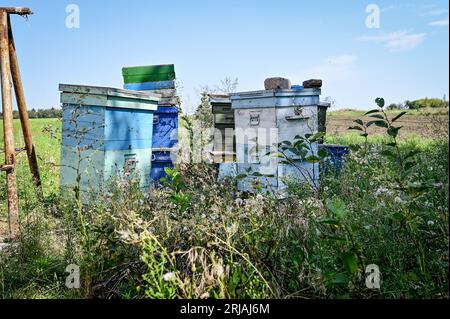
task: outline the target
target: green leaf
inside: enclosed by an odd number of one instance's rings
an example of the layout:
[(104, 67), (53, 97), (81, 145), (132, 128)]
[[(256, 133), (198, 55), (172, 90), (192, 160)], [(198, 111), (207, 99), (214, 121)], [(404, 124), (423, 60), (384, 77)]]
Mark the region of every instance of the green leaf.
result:
[(341, 199), (337, 197), (334, 197), (336, 198), (326, 200), (326, 207), (339, 219), (340, 219), (344, 218), (347, 214), (348, 213), (345, 202)]
[(377, 105), (381, 108), (383, 108), (385, 105), (385, 101), (384, 99), (379, 97), (379, 99), (378, 97), (375, 101)]
[(271, 155), (272, 157), (281, 158), (286, 158), (286, 157), (283, 153), (277, 152), (279, 153), (272, 153)]
[(349, 281), (349, 280), (348, 276), (344, 273), (338, 273), (340, 274), (336, 274), (332, 280), (332, 283), (335, 285), (347, 285)]
[(415, 156), (418, 154), (422, 153), (421, 152), (420, 150), (411, 150), (411, 152), (410, 150), (404, 158), (405, 160)]
[(314, 138), (317, 139), (319, 139), (325, 136), (326, 134), (323, 132), (318, 132), (314, 134)]
[(430, 187), (425, 185), (409, 185), (411, 186), (407, 186), (406, 191), (405, 189), (406, 194), (412, 197), (417, 197), (427, 190), (431, 188)]
[(328, 155), (328, 151), (325, 149), (320, 149), (318, 152), (318, 156), (322, 159), (326, 158)]
[(350, 150), (355, 152), (361, 149), (361, 146), (357, 144), (353, 144), (349, 145), (349, 148)]
[(393, 142), (391, 142), (384, 145), (387, 145), (385, 146), (396, 147), (397, 145), (397, 143)]
[(297, 140), (294, 144), (294, 147), (298, 149), (300, 149), (305, 147), (307, 146), (303, 143), (305, 142), (301, 140)]
[(402, 112), (396, 116), (391, 120), (392, 123), (399, 119), (404, 115), (408, 113), (405, 111)]
[(355, 121), (354, 119), (354, 122), (362, 126), (364, 126), (364, 122), (360, 119), (356, 119)]
[(365, 113), (364, 116), (375, 113), (378, 113), (380, 111), (377, 109), (373, 109), (375, 110), (371, 110)]
[(353, 127), (349, 127), (348, 130), (356, 130), (363, 131), (363, 129), (361, 127), (357, 126), (351, 126)]
[(311, 155), (307, 157), (306, 156), (305, 161), (307, 161), (309, 163), (316, 164), (314, 163), (319, 163), (321, 160), (322, 159), (314, 155)]
[(376, 121), (370, 121), (366, 123), (366, 126), (369, 127), (373, 125), (375, 125), (379, 127), (388, 128), (388, 124), (383, 120), (378, 120)]
[(388, 149), (384, 149), (386, 150), (383, 150), (380, 154), (384, 156), (390, 157), (391, 158), (396, 159), (396, 155), (390, 150)]
[(319, 219), (317, 222), (320, 224), (337, 225), (335, 226), (340, 225), (340, 222), (336, 219), (328, 218), (324, 218), (326, 219)]
[(354, 274), (357, 272), (358, 268), (357, 261), (357, 257), (355, 253), (351, 251), (347, 252), (344, 252), (341, 256), (344, 266), (348, 273), (353, 274)]
[(394, 138), (396, 138), (398, 135), (399, 131), (403, 126), (399, 127), (390, 127), (387, 132), (388, 132), (388, 135)]
[(413, 161), (409, 161), (405, 163), (404, 169), (407, 171), (411, 170), (411, 169), (417, 165), (417, 162)]
[(368, 117), (380, 119), (384, 120), (384, 116), (380, 114), (375, 114)]
[(392, 215), (393, 219), (399, 222), (402, 222), (404, 219), (404, 215), (399, 212), (397, 212)]

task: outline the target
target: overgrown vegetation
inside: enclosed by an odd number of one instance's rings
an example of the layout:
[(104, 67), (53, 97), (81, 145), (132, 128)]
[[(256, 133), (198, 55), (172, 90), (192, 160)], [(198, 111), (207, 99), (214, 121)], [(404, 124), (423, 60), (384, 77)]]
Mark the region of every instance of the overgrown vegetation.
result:
[[(181, 164), (169, 172), (164, 187), (142, 192), (133, 180), (116, 180), (111, 192), (89, 207), (82, 208), (74, 201), (60, 199), (55, 185), (55, 163), (42, 162), (47, 196), (43, 201), (35, 196), (26, 166), (26, 157), (20, 158), (23, 167), (19, 169), (22, 227), (21, 243), (0, 252), (0, 295), (4, 298), (245, 298), (448, 298), (449, 243), (448, 196), (448, 140), (398, 139), (400, 113), (393, 117), (384, 112), (384, 100), (377, 99), (378, 108), (355, 121), (352, 130), (362, 136), (327, 137), (327, 142), (351, 145), (351, 151), (340, 174), (330, 170), (320, 176), (320, 188), (287, 181), (289, 197), (281, 201), (267, 193), (244, 194), (236, 191), (235, 180), (218, 181), (214, 164)], [(68, 264), (78, 264), (81, 269), (81, 290), (71, 290), (65, 287), (65, 269)], [(377, 265), (381, 273), (381, 289), (367, 289), (365, 268), (371, 264)], [(385, 135), (372, 137), (365, 132), (371, 125), (385, 130)], [(5, 201), (4, 181), (0, 180), (0, 200)], [(45, 135), (55, 134), (54, 127), (44, 126)], [(7, 216), (4, 206), (0, 206), (2, 220)], [(322, 155), (310, 160), (324, 161)]]

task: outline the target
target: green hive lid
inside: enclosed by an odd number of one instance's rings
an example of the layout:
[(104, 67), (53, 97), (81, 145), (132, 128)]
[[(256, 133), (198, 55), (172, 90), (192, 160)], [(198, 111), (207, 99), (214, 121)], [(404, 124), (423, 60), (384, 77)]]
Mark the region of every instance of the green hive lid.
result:
[(127, 67), (123, 67), (122, 72), (125, 83), (140, 83), (162, 81), (167, 81), (175, 79), (175, 70), (173, 64), (169, 64), (167, 65), (157, 65), (147, 66)]

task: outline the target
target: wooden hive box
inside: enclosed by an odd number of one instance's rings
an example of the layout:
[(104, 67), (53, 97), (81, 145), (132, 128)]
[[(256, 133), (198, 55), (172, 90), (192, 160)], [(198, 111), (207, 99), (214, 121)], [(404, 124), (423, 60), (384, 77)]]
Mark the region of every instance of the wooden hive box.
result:
[[(235, 116), (236, 154), (239, 174), (245, 173), (247, 169), (266, 175), (273, 175), (273, 177), (249, 177), (238, 183), (238, 188), (243, 191), (251, 190), (253, 181), (259, 181), (265, 190), (274, 190), (281, 195), (286, 187), (285, 180), (289, 178), (312, 183), (317, 183), (319, 176), (319, 165), (306, 163), (299, 158), (293, 157), (296, 162), (294, 166), (281, 164), (279, 158), (265, 154), (275, 151), (273, 145), (286, 141), (293, 141), (297, 135), (303, 136), (308, 133), (314, 134), (318, 132), (318, 107), (321, 90), (317, 88), (296, 90), (269, 90), (237, 93), (230, 96)], [(302, 175), (296, 167), (300, 167), (306, 173)], [(314, 150), (318, 145), (313, 145)]]
[(87, 202), (92, 195), (100, 194), (108, 190), (112, 178), (136, 178), (142, 188), (147, 187), (150, 183), (152, 152), (153, 114), (157, 107), (160, 96), (155, 94), (110, 88), (61, 84), (59, 88), (61, 92), (61, 100), (63, 112), (60, 182), (61, 192), (67, 194), (70, 189), (79, 188), (83, 201)]
[(235, 162), (236, 144), (234, 130), (235, 124), (234, 111), (232, 108), (231, 101), (229, 95), (210, 94), (209, 99), (211, 104), (214, 121), (214, 139), (213, 154), (215, 163), (222, 163)]

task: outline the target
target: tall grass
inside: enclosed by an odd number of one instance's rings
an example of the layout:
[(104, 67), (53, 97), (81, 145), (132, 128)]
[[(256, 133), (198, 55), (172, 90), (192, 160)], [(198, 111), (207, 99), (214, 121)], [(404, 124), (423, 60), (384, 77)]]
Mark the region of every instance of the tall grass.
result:
[[(402, 152), (418, 152), (415, 158), (418, 163), (407, 179), (415, 183), (426, 183), (427, 187), (417, 194), (408, 196), (396, 186), (399, 169), (395, 161), (383, 155), (387, 139), (382, 137), (369, 138), (368, 150), (352, 150), (340, 175), (331, 171), (321, 176), (321, 187), (318, 191), (288, 180), (290, 197), (281, 201), (267, 194), (245, 194), (237, 191), (234, 180), (217, 181), (215, 165), (180, 165), (170, 172), (166, 187), (150, 189), (142, 192), (134, 181), (112, 181), (112, 191), (88, 207), (80, 208), (74, 200), (60, 199), (57, 189), (58, 136), (53, 140), (45, 122), (38, 122), (42, 135), (36, 134), (46, 194), (44, 200), (35, 196), (25, 157), (21, 157), (18, 171), (22, 227), (22, 236), (19, 244), (0, 252), (0, 296), (4, 298), (318, 298), (448, 298), (448, 141), (433, 141), (417, 138), (398, 141)], [(65, 267), (75, 263), (81, 267), (81, 290), (71, 290), (65, 286)], [(365, 267), (374, 263), (379, 267), (382, 279), (380, 289), (367, 289)], [(326, 138), (328, 143), (363, 144), (366, 140), (353, 135)], [(5, 200), (4, 184), (0, 184), (2, 205)], [(5, 206), (1, 206), (1, 219), (6, 217)], [(49, 163), (49, 158), (54, 158), (56, 163)]]

